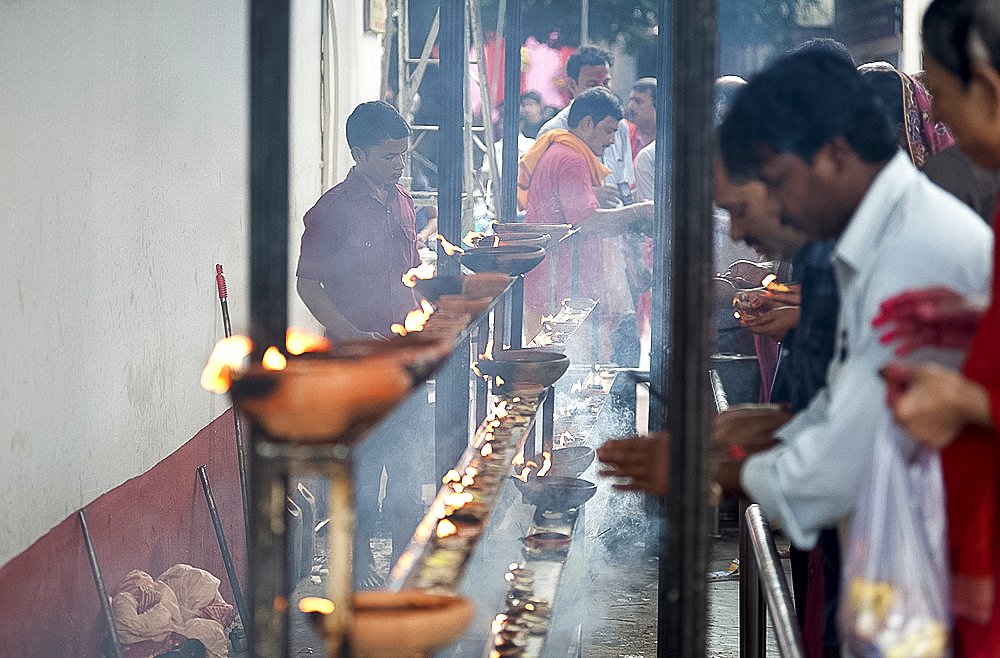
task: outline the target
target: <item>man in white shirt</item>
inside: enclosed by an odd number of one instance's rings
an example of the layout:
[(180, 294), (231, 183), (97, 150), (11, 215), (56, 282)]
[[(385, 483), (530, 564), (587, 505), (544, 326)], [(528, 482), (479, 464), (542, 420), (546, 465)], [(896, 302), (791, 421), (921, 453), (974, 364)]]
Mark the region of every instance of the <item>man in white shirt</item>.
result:
[[(840, 302), (834, 356), (827, 374), (827, 384), (806, 409), (790, 419), (781, 411), (750, 413), (735, 411), (716, 417), (714, 438), (718, 444), (737, 446), (751, 456), (723, 463), (717, 478), (725, 488), (740, 489), (761, 505), (770, 519), (779, 522), (797, 548), (809, 549), (822, 529), (851, 515), (871, 457), (875, 431), (888, 416), (880, 370), (892, 357), (891, 347), (883, 346), (871, 325), (882, 301), (907, 289), (943, 285), (972, 294), (984, 294), (990, 277), (992, 238), (988, 229), (972, 211), (928, 181), (897, 148), (895, 134), (870, 90), (850, 62), (829, 52), (805, 51), (788, 55), (754, 78), (737, 97), (720, 131), (721, 150), (730, 173), (760, 179), (780, 208), (784, 220), (806, 234), (811, 241), (837, 239), (832, 258)], [(957, 361), (959, 354), (927, 350), (916, 359)]]
[[(614, 142), (605, 149), (601, 159), (603, 164), (611, 170), (602, 188), (595, 188), (595, 194), (603, 207), (611, 207), (618, 204), (621, 198), (620, 186), (624, 183), (627, 189), (635, 184), (635, 176), (628, 124), (623, 117), (619, 122)], [(568, 58), (566, 66), (568, 90), (573, 98), (587, 89), (599, 86), (609, 87), (610, 81), (610, 69), (615, 59), (609, 51), (597, 47), (588, 45), (581, 47)], [(540, 127), (538, 137), (555, 128), (568, 129), (569, 105)]]

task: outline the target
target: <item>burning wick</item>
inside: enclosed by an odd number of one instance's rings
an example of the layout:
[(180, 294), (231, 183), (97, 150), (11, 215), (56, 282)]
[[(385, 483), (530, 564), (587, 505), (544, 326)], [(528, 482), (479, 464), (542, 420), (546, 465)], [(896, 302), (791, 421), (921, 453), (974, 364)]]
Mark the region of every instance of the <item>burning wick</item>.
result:
[(439, 233), (436, 236), (439, 241), (442, 248), (447, 255), (451, 256), (457, 253), (464, 253), (464, 249), (452, 244), (445, 239), (444, 236)]
[(462, 476), (454, 469), (450, 469), (443, 478), (442, 482), (446, 484), (454, 482), (459, 482)]
[(416, 287), (416, 280), (419, 279), (425, 280), (434, 278), (436, 274), (436, 267), (434, 263), (424, 263), (410, 269), (402, 275), (402, 283), (406, 286), (412, 288)]
[(289, 353), (293, 355), (300, 355), (307, 352), (327, 351), (330, 347), (330, 341), (324, 337), (308, 333), (297, 329), (289, 328), (286, 334), (286, 347)]
[(543, 454), (543, 464), (542, 468), (538, 471), (536, 475), (540, 477), (547, 475), (551, 469), (552, 464), (551, 461), (551, 456), (550, 452), (546, 451)]
[(335, 604), (331, 600), (320, 597), (305, 597), (300, 600), (299, 605), (300, 611), (307, 614), (312, 613), (318, 613), (326, 615), (331, 614), (335, 609)]
[(492, 455), (493, 451), (492, 443), (487, 442), (483, 444), (480, 452), (482, 457), (487, 458)]
[(201, 384), (204, 389), (217, 393), (225, 393), (229, 389), (233, 372), (242, 369), (244, 359), (251, 353), (252, 344), (248, 337), (236, 335), (223, 339), (217, 343), (201, 375)]
[(275, 371), (284, 370), (287, 365), (287, 360), (276, 347), (271, 346), (264, 353), (262, 361), (264, 368)]
[(514, 574), (510, 572), (504, 573), (504, 577), (507, 582), (513, 582), (515, 578)]
[(436, 532), (436, 536), (439, 538), (443, 538), (457, 533), (457, 527), (450, 521), (446, 519), (442, 519), (438, 524)]
[(764, 277), (761, 281), (761, 287), (769, 287), (772, 283), (776, 281), (777, 277), (774, 273), (770, 273)]
[(390, 330), (394, 333), (398, 335), (404, 336), (408, 333), (421, 331), (430, 317), (434, 312), (433, 306), (426, 300), (421, 300), (421, 309), (416, 309), (408, 313), (402, 325), (395, 323), (391, 325)]

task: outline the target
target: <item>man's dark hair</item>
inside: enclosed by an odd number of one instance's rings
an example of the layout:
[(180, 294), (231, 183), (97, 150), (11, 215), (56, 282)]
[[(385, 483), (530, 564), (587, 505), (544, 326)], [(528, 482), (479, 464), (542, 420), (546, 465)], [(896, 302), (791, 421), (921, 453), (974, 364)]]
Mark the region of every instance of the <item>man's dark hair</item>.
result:
[(987, 59), (990, 66), (1000, 71), (1000, 4), (993, 0), (934, 0), (926, 10), (922, 23), (923, 45), (926, 52), (940, 65), (959, 78), (964, 87), (971, 81), (972, 62), (978, 59)]
[(827, 37), (819, 37), (809, 39), (803, 42), (788, 52), (795, 53), (805, 51), (823, 51), (838, 55), (849, 61), (854, 66), (858, 65), (852, 54), (845, 44), (835, 39)]
[(654, 108), (656, 107), (656, 101), (657, 79), (652, 77), (643, 77), (635, 81), (632, 86), (632, 90), (637, 92), (648, 93), (651, 97)]
[(610, 116), (619, 121), (623, 118), (623, 114), (620, 101), (616, 95), (604, 87), (596, 87), (584, 91), (574, 99), (570, 107), (567, 124), (571, 128), (576, 128), (584, 117), (591, 117), (595, 125), (604, 119)]
[(403, 117), (389, 104), (383, 101), (374, 101), (359, 104), (347, 119), (346, 126), (346, 136), (349, 147), (366, 150), (386, 139), (401, 139), (408, 138), (411, 134), (411, 129)]
[(753, 177), (766, 153), (792, 153), (809, 163), (820, 148), (834, 137), (843, 137), (861, 159), (867, 162), (878, 162), (892, 158), (898, 147), (895, 132), (874, 92), (851, 63), (841, 56), (822, 51), (802, 51), (785, 56), (754, 77), (736, 96), (720, 131), (720, 147), (728, 170), (737, 177)]
[(573, 80), (578, 81), (582, 66), (606, 66), (610, 68), (614, 62), (614, 56), (607, 50), (595, 46), (588, 45), (579, 47), (568, 59), (566, 65), (567, 76)]
[(520, 96), (520, 101), (522, 102), (525, 100), (531, 100), (541, 105), (542, 103), (542, 98), (539, 92), (533, 90), (522, 93)]

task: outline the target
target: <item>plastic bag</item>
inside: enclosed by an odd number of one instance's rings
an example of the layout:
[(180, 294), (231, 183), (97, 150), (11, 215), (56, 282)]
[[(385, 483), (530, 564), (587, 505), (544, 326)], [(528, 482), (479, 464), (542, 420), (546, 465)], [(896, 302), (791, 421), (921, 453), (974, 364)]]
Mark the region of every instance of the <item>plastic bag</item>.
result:
[(840, 608), (840, 627), (847, 647), (855, 656), (897, 658), (921, 658), (947, 655), (949, 639), (949, 581), (944, 490), (938, 453), (917, 446), (911, 438), (887, 417), (875, 438), (871, 469), (868, 479), (862, 484), (845, 557)]

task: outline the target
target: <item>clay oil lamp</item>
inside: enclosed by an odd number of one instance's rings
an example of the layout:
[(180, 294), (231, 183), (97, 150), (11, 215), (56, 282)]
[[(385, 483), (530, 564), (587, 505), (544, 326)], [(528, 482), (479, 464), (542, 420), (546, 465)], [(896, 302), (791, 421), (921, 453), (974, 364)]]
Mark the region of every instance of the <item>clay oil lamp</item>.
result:
[(499, 272), (514, 276), (520, 275), (529, 271), (539, 264), (544, 259), (546, 252), (544, 248), (536, 246), (499, 246), (497, 247), (477, 247), (466, 250), (459, 257), (462, 265), (475, 272)]
[[(350, 637), (350, 655), (356, 658), (427, 658), (432, 652), (453, 642), (463, 633), (473, 615), (474, 607), (470, 601), (461, 597), (429, 593), (419, 590), (403, 590), (395, 592), (381, 590), (356, 592), (353, 597), (354, 622)], [(327, 601), (323, 606), (310, 602), (308, 612), (319, 634), (328, 635), (328, 626), (325, 621), (328, 611), (332, 611), (332, 602)]]
[(533, 505), (539, 510), (559, 513), (563, 513), (579, 507), (589, 500), (596, 492), (596, 485), (589, 481), (577, 478), (550, 476), (529, 478), (525, 481), (519, 478), (512, 478), (515, 485), (521, 492), (523, 501), (527, 504)]
[[(588, 446), (579, 445), (556, 449), (551, 452), (548, 460), (551, 464), (550, 468), (543, 472), (539, 470), (537, 476), (553, 475), (552, 476), (575, 478), (582, 474), (593, 462), (595, 458), (595, 450)], [(541, 465), (543, 469), (547, 455), (543, 454), (530, 457), (529, 460)]]
[(502, 380), (501, 389), (514, 391), (534, 387), (546, 388), (552, 385), (565, 373), (569, 366), (569, 359), (563, 354), (535, 349), (512, 349), (497, 352), (492, 359), (481, 359), (476, 365), (477, 370), (483, 375), (490, 377), (498, 377)]

